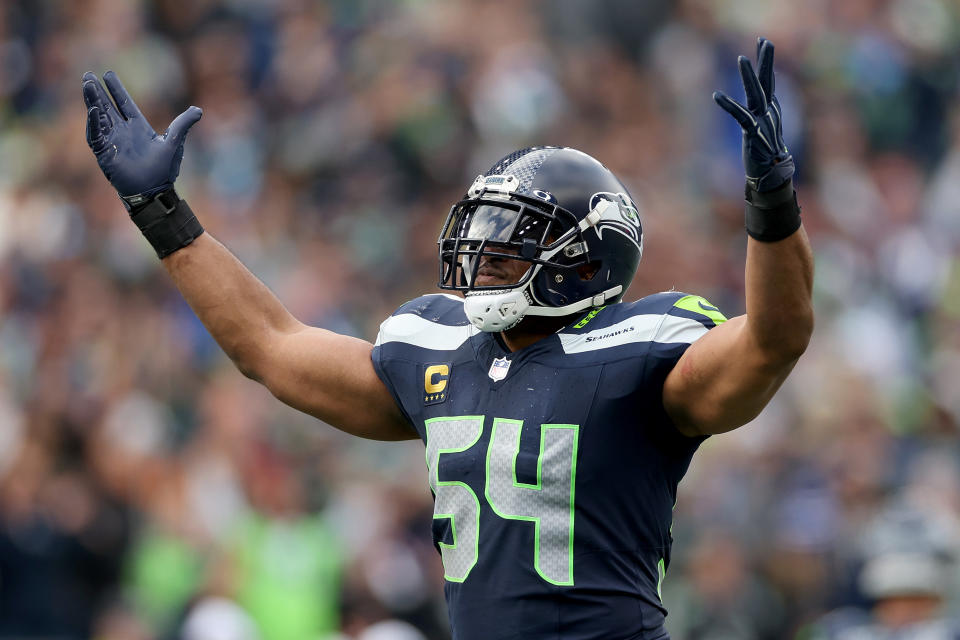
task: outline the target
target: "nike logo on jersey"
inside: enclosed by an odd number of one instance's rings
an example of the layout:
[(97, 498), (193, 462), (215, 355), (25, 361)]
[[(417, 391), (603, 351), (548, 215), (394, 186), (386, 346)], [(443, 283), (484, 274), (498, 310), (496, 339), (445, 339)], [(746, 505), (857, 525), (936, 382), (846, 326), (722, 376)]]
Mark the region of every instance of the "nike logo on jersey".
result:
[(693, 295), (686, 295), (675, 302), (674, 307), (705, 315), (712, 320), (715, 325), (723, 324), (727, 319), (718, 308), (710, 303), (705, 299), (699, 296)]

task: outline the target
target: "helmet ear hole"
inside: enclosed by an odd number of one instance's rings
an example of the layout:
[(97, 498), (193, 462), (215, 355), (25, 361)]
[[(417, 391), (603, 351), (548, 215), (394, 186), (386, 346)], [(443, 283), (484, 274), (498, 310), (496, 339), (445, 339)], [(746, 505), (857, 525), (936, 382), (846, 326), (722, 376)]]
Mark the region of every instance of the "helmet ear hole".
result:
[(576, 268), (577, 274), (582, 281), (589, 281), (593, 279), (600, 270), (601, 266), (601, 261), (596, 260), (580, 266)]

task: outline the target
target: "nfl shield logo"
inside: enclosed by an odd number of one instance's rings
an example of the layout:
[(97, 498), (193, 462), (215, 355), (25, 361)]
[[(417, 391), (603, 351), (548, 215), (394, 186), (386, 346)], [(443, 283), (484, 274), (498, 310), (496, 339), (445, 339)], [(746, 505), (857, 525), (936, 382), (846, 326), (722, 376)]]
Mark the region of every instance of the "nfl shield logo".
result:
[(495, 358), (489, 370), (488, 374), (491, 379), (496, 382), (503, 380), (506, 376), (512, 362), (505, 357), (502, 358)]

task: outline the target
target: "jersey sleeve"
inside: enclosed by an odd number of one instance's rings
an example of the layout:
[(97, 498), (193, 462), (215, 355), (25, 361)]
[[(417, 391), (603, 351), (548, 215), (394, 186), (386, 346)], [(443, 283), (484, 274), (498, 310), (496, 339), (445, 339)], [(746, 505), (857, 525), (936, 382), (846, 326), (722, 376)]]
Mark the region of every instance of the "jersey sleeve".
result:
[(653, 395), (648, 398), (649, 405), (657, 414), (657, 422), (666, 426), (662, 434), (665, 444), (685, 448), (691, 445), (698, 446), (706, 437), (689, 438), (678, 431), (663, 406), (663, 388), (666, 378), (689, 347), (711, 329), (727, 320), (719, 309), (700, 296), (672, 292), (664, 295), (667, 308), (663, 313), (649, 345), (644, 372), (645, 387)]
[(425, 395), (443, 384), (443, 364), (452, 361), (454, 352), (462, 347), (475, 331), (463, 312), (461, 298), (438, 294), (419, 297), (403, 305), (381, 324), (371, 356), (375, 372), (388, 389), (407, 421), (423, 438), (421, 414), (426, 400)]
[(409, 424), (415, 428), (415, 424), (408, 408), (409, 403), (404, 400), (410, 395), (409, 382), (412, 377), (405, 369), (409, 369), (409, 364), (399, 359), (385, 356), (385, 352), (390, 350), (384, 348), (384, 342), (391, 342), (389, 328), (384, 329), (389, 319), (381, 325), (371, 356), (372, 361), (376, 374), (388, 389), (401, 412)]

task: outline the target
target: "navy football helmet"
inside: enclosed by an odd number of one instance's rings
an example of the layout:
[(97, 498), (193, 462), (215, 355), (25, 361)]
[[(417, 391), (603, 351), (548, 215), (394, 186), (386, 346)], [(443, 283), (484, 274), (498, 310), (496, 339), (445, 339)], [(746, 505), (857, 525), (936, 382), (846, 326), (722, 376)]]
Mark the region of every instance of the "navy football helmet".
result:
[[(439, 237), (440, 288), (464, 292), (464, 309), (471, 323), (483, 331), (503, 331), (516, 325), (525, 315), (564, 316), (619, 301), (634, 276), (642, 254), (643, 237), (638, 208), (620, 181), (596, 159), (569, 147), (530, 147), (507, 155), (475, 180), (464, 197), (452, 207)], [(530, 264), (523, 276), (514, 285), (476, 286), (477, 272), (484, 257), (523, 261)]]

